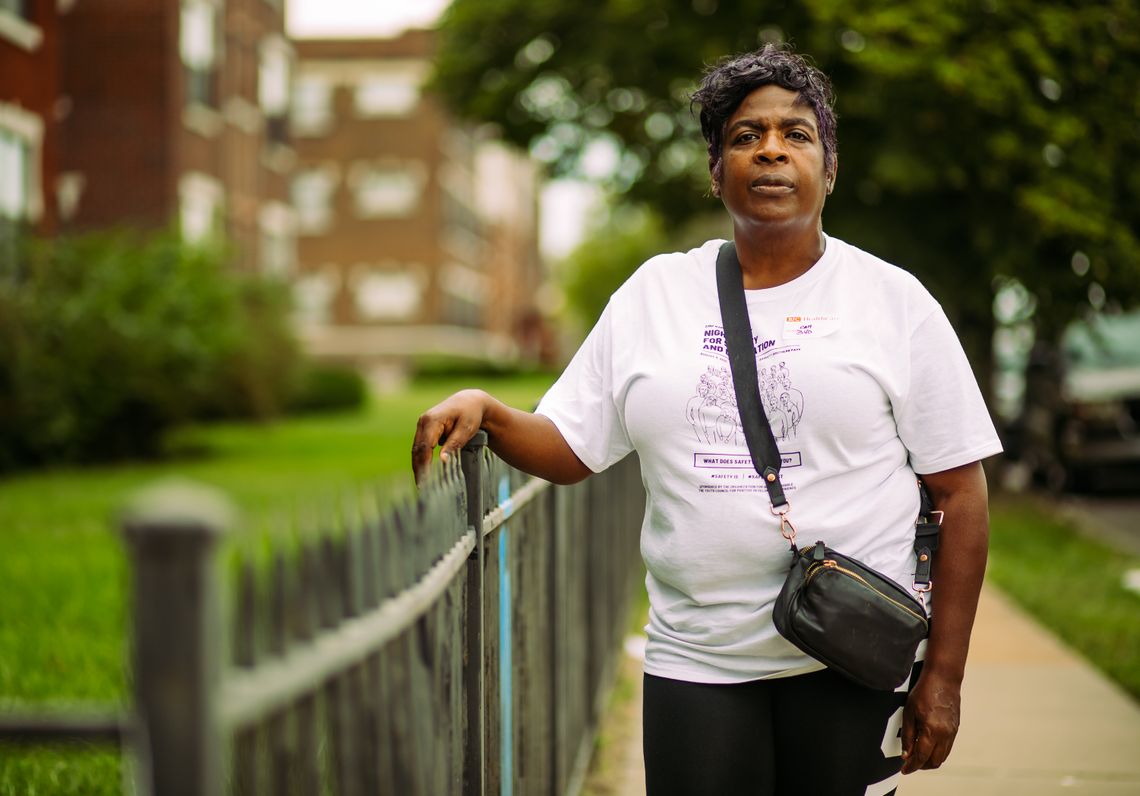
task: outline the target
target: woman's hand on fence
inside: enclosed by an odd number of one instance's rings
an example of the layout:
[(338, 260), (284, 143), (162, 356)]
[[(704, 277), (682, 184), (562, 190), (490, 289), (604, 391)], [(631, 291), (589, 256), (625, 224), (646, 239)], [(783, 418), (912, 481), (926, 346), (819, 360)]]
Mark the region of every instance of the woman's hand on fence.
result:
[(420, 484), (429, 476), (434, 450), (437, 445), (441, 447), (440, 456), (442, 462), (457, 454), (480, 428), (491, 397), (481, 390), (470, 389), (456, 393), (426, 412), (419, 418), (412, 448), (412, 466), (416, 483)]
[(417, 485), (423, 483), (430, 473), (434, 447), (441, 446), (441, 461), (457, 454), (481, 427), (487, 432), (489, 445), (494, 452), (510, 465), (530, 474), (561, 484), (575, 483), (584, 479), (592, 472), (576, 455), (553, 422), (547, 417), (511, 408), (481, 390), (465, 390), (455, 394), (423, 414), (419, 420), (412, 448), (412, 465)]

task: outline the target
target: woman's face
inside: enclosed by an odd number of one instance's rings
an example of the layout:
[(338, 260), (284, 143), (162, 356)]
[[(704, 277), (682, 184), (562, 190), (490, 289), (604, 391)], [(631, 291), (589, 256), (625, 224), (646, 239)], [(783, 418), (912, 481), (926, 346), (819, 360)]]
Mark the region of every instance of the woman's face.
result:
[(834, 174), (825, 174), (823, 149), (814, 112), (809, 106), (796, 103), (797, 93), (774, 85), (766, 85), (749, 94), (726, 123), (723, 153), (723, 175), (717, 191), (738, 229), (758, 225), (784, 225), (818, 229), (824, 202), (834, 180)]

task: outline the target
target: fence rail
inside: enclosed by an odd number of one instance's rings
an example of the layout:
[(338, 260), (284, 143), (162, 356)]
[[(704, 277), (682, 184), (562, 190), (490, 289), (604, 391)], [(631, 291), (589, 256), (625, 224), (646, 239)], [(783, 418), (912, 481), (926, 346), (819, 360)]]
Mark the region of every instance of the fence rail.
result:
[(413, 502), (372, 517), (343, 516), (329, 527), (294, 544), (277, 537), (269, 551), (240, 561), (224, 579), (217, 549), (230, 523), (226, 506), (215, 494), (182, 487), (153, 490), (135, 504), (123, 526), (133, 573), (133, 715), (100, 714), (0, 716), (0, 742), (31, 744), (70, 739), (121, 745), (133, 757), (136, 793), (163, 796), (219, 794), (490, 794), (575, 794), (581, 784), (641, 568), (637, 542), (645, 496), (633, 458), (575, 487), (557, 487), (514, 470), (488, 452), (482, 431)]

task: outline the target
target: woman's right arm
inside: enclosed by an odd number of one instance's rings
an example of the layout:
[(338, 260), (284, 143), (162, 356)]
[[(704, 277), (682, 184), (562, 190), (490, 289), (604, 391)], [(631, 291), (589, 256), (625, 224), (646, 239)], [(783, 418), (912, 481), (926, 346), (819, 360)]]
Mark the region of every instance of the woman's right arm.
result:
[(426, 412), (419, 418), (412, 448), (412, 466), (417, 484), (423, 483), (429, 473), (435, 446), (441, 446), (440, 461), (446, 461), (463, 447), (480, 428), (486, 431), (490, 448), (507, 463), (523, 471), (556, 483), (569, 484), (583, 480), (592, 472), (575, 454), (552, 421), (547, 417), (511, 408), (484, 391), (471, 389), (458, 392)]

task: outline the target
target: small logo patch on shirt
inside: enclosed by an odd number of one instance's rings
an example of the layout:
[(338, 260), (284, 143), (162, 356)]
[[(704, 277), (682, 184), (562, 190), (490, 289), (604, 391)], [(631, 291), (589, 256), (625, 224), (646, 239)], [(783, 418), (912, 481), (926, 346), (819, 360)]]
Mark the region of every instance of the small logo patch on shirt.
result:
[(811, 315), (786, 315), (783, 332), (783, 339), (790, 339), (808, 337), (821, 337), (831, 334), (839, 328), (840, 320), (839, 315), (828, 315), (815, 314)]

